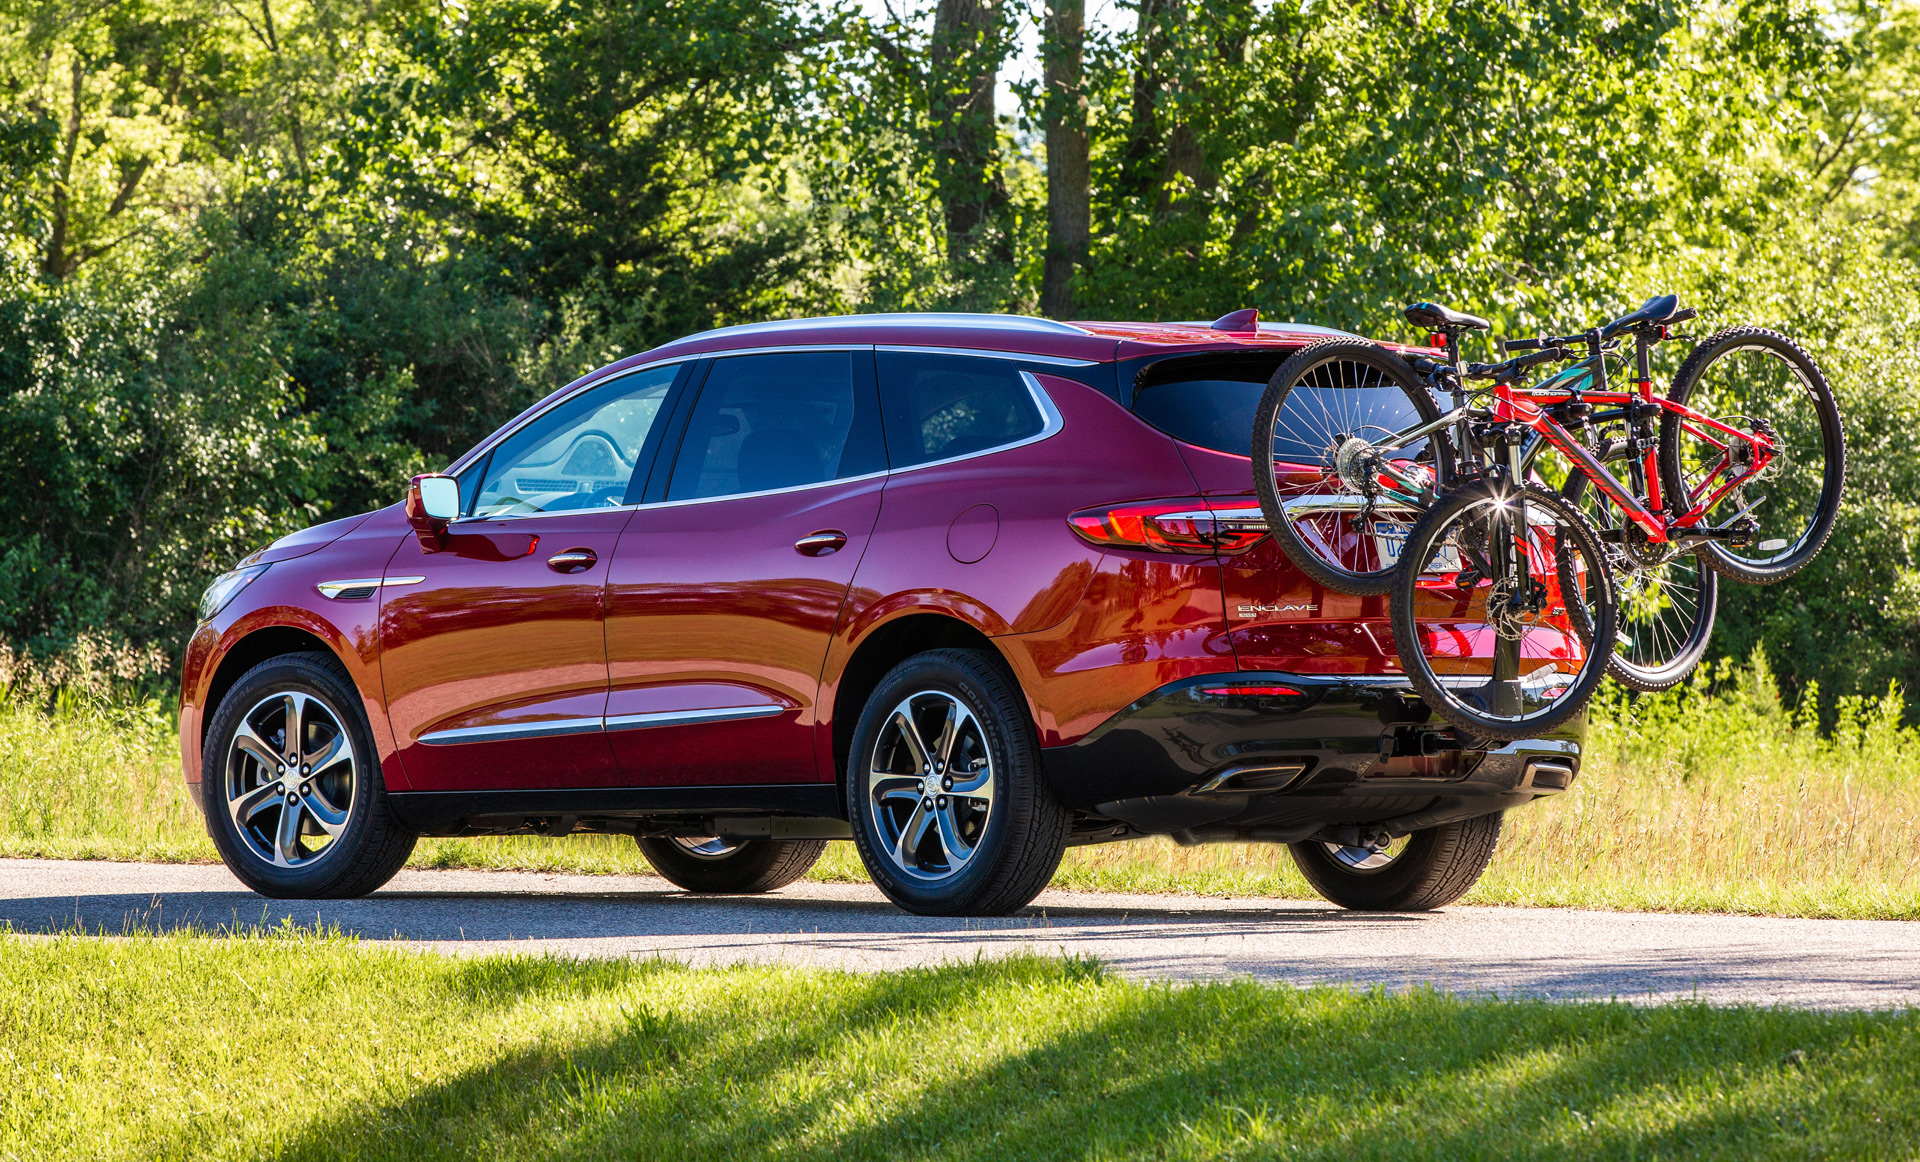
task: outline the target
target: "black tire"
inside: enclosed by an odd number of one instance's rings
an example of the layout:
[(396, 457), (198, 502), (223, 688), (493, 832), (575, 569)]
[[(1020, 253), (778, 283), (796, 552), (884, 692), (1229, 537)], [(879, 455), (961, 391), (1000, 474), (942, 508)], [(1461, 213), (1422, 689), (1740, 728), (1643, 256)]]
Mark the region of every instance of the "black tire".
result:
[[(1367, 546), (1342, 554), (1335, 546), (1315, 547), (1287, 514), (1285, 501), (1320, 495), (1357, 504), (1367, 496), (1340, 475), (1338, 455), (1342, 438), (1375, 438), (1442, 416), (1442, 411), (1402, 358), (1366, 340), (1332, 339), (1306, 346), (1285, 360), (1271, 377), (1256, 414), (1251, 448), (1255, 488), (1273, 540), (1304, 573), (1322, 586), (1350, 595), (1379, 596), (1390, 591), (1394, 569)], [(1278, 464), (1298, 464), (1310, 453), (1321, 478), (1280, 482)], [(1330, 514), (1317, 519), (1336, 529), (1351, 518)], [(1427, 449), (1451, 447), (1443, 432), (1426, 442)], [(1353, 403), (1344, 403), (1337, 393), (1352, 393)]]
[[(1412, 833), (1391, 860), (1377, 869), (1357, 869), (1335, 852), (1336, 845), (1315, 841), (1288, 845), (1298, 869), (1321, 896), (1340, 907), (1358, 911), (1425, 911), (1442, 907), (1460, 898), (1478, 881), (1493, 856), (1501, 834), (1503, 813), (1496, 813)], [(1365, 849), (1341, 848), (1342, 852), (1360, 855)]]
[[(1702, 558), (1714, 571), (1741, 583), (1772, 584), (1793, 576), (1811, 562), (1831, 533), (1844, 493), (1847, 454), (1841, 419), (1832, 388), (1814, 359), (1788, 337), (1762, 328), (1738, 327), (1712, 334), (1696, 346), (1676, 376), (1668, 399), (1726, 421), (1731, 410), (1772, 423), (1779, 437), (1780, 458), (1776, 481), (1759, 480), (1771, 490), (1762, 496), (1775, 502), (1772, 511), (1758, 511), (1757, 546), (1783, 541), (1777, 550), (1760, 549), (1759, 557), (1715, 540), (1702, 547)], [(1687, 438), (1678, 416), (1664, 414), (1660, 432), (1661, 483), (1670, 505), (1682, 506), (1688, 494), (1688, 459), (1701, 448), (1699, 441)], [(1738, 494), (1722, 499), (1703, 524), (1731, 519), (1740, 507)]]
[[(1448, 495), (1428, 511), (1411, 533), (1389, 602), (1395, 648), (1409, 682), (1433, 711), (1468, 733), (1505, 740), (1531, 737), (1558, 727), (1582, 711), (1606, 675), (1617, 632), (1617, 611), (1604, 547), (1589, 522), (1555, 493), (1530, 485), (1523, 491), (1531, 528), (1538, 528), (1530, 512), (1546, 513), (1556, 548), (1566, 543), (1583, 563), (1585, 610), (1567, 619), (1584, 648), (1579, 668), (1570, 681), (1560, 681), (1559, 661), (1518, 672), (1525, 681), (1471, 683), (1478, 674), (1485, 629), (1500, 634), (1486, 617), (1471, 612), (1477, 598), (1483, 611), (1494, 590), (1476, 583), (1464, 599), (1422, 584), (1422, 578), (1449, 571), (1424, 569), (1479, 512), (1492, 513), (1491, 520), (1507, 520), (1516, 492), (1481, 483)], [(1544, 601), (1532, 621), (1506, 625), (1522, 643), (1535, 630), (1552, 628), (1556, 610)], [(1453, 625), (1452, 631), (1427, 638), (1419, 630), (1422, 621)], [(1556, 583), (1562, 584), (1572, 570), (1558, 552)], [(1469, 639), (1474, 643), (1467, 655), (1450, 654), (1447, 649)], [(1464, 564), (1471, 554), (1455, 548)], [(1543, 585), (1538, 574), (1530, 572), (1533, 583)], [(1436, 651), (1430, 656), (1425, 647), (1430, 640)], [(1563, 605), (1572, 605), (1562, 590)]]
[[(889, 671), (869, 697), (852, 738), (844, 783), (855, 844), (875, 884), (900, 907), (917, 914), (983, 916), (1010, 914), (1029, 903), (1049, 882), (1063, 854), (1071, 817), (1045, 786), (1034, 725), (1016, 685), (991, 655), (967, 649), (942, 649), (915, 655)], [(946, 756), (952, 763), (936, 769), (940, 739), (950, 718), (958, 724)], [(895, 710), (905, 706), (914, 726), (911, 739), (895, 721)], [(952, 711), (962, 706), (973, 726)]]
[[(1688, 553), (1656, 565), (1637, 564), (1621, 550), (1614, 554), (1620, 566), (1613, 573), (1619, 625), (1616, 647), (1609, 660), (1609, 674), (1628, 688), (1646, 693), (1667, 690), (1685, 680), (1705, 657), (1717, 613), (1718, 575), (1701, 553)], [(1633, 526), (1589, 482), (1585, 475), (1575, 470), (1560, 491), (1561, 496), (1604, 530), (1619, 529), (1622, 536), (1633, 536)], [(1603, 463), (1616, 459), (1625, 445), (1610, 442), (1598, 457)], [(1574, 619), (1589, 647), (1593, 632), (1582, 616)], [(1660, 601), (1666, 602), (1663, 612), (1655, 609)]]
[[(253, 891), (275, 898), (354, 898), (374, 891), (399, 872), (414, 848), (418, 836), (391, 813), (374, 742), (359, 694), (345, 668), (330, 654), (309, 652), (278, 656), (254, 666), (235, 683), (212, 714), (202, 758), (202, 806), (213, 842), (230, 870)], [(318, 758), (313, 771), (284, 763), (292, 707), (297, 707), (302, 759)], [(345, 758), (326, 758), (337, 742), (347, 750)], [(244, 722), (249, 740), (235, 747)], [(281, 826), (290, 822), (291, 843)]]
[(671, 838), (639, 837), (637, 844), (648, 861), (661, 876), (692, 894), (753, 894), (774, 891), (801, 878), (825, 851), (826, 840), (791, 840), (757, 839), (732, 843), (710, 839), (703, 844)]

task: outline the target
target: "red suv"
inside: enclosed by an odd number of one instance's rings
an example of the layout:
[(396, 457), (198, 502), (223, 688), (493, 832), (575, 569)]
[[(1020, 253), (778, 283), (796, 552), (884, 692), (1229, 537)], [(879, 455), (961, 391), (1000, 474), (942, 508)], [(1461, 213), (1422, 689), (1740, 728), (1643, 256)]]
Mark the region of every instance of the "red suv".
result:
[(1284, 842), (1317, 890), (1347, 908), (1421, 909), (1455, 900), (1485, 868), (1506, 809), (1567, 788), (1577, 772), (1584, 723), (1559, 736), (1506, 744), (1465, 736), (1435, 719), (1398, 674), (1383, 599), (1350, 597), (1312, 585), (1269, 540), (1250, 484), (1251, 419), (1267, 380), (1287, 353), (1332, 331), (1258, 324), (1244, 311), (1214, 324), (1073, 324), (1018, 317), (926, 314), (831, 318), (730, 327), (683, 339), (589, 374), (526, 411), (447, 469), (412, 481), (405, 502), (282, 537), (212, 584), (186, 655), (181, 696), (182, 757), (224, 860), (247, 885), (270, 896), (337, 897), (369, 893), (400, 869), (419, 835), (631, 833), (660, 873), (693, 892), (762, 892), (800, 877), (832, 838), (853, 838), (877, 886), (903, 907), (922, 913), (999, 914), (1024, 906), (1050, 879), (1065, 847), (1167, 834), (1179, 842)]

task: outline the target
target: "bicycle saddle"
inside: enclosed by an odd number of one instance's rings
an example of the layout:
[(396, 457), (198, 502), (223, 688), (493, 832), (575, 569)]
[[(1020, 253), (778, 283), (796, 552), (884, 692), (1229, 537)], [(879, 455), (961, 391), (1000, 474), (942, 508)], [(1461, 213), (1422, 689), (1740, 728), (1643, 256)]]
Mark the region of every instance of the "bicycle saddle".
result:
[(1491, 329), (1491, 323), (1485, 319), (1430, 302), (1420, 302), (1404, 308), (1404, 317), (1415, 326), (1430, 330), (1469, 329)]
[(1651, 298), (1637, 310), (1610, 322), (1602, 328), (1603, 337), (1609, 338), (1623, 330), (1637, 324), (1666, 322), (1679, 312), (1679, 299), (1677, 295), (1669, 294)]

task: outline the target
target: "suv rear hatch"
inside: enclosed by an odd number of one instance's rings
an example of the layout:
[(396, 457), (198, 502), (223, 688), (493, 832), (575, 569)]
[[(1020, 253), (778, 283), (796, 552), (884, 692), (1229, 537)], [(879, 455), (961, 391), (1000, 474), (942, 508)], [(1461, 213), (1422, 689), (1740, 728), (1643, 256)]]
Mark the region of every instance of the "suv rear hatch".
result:
[[(1386, 598), (1360, 598), (1324, 589), (1298, 570), (1269, 536), (1248, 549), (1220, 557), (1224, 610), (1239, 667), (1246, 670), (1271, 669), (1298, 673), (1384, 675), (1401, 672), (1390, 634)], [(1270, 376), (1290, 350), (1162, 358), (1135, 366), (1131, 380), (1123, 373), (1122, 390), (1137, 417), (1173, 437), (1216, 519), (1240, 529), (1266, 528), (1253, 488), (1251, 444), (1254, 416)]]

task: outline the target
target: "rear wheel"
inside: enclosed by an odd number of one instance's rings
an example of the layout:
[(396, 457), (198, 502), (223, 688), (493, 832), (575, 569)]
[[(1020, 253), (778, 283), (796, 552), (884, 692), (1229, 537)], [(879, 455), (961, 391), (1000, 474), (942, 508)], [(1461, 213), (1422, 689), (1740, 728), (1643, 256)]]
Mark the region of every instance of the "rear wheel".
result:
[(846, 794), (855, 842), (874, 883), (902, 908), (925, 915), (1002, 915), (1026, 906), (1049, 882), (1064, 851), (1071, 815), (1054, 800), (1044, 783), (1035, 731), (1016, 687), (990, 656), (972, 650), (946, 649), (922, 653), (894, 667), (870, 695), (854, 734), (847, 763)]
[(1752, 443), (1668, 412), (1662, 419), (1659, 442), (1662, 486), (1676, 514), (1707, 505), (1701, 528), (1739, 531), (1738, 539), (1716, 538), (1702, 547), (1702, 559), (1717, 572), (1744, 583), (1767, 584), (1784, 580), (1805, 567), (1825, 544), (1838, 513), (1846, 475), (1846, 448), (1838, 408), (1830, 385), (1811, 356), (1784, 335), (1746, 326), (1722, 331), (1701, 341), (1676, 375), (1669, 399), (1742, 432), (1763, 434), (1773, 443), (1772, 458), (1751, 481), (1720, 495), (1723, 484), (1752, 467)]
[(640, 837), (637, 842), (642, 853), (661, 876), (690, 893), (747, 894), (774, 891), (801, 878), (825, 851), (825, 840), (729, 840), (717, 837)]
[(1415, 832), (1379, 850), (1319, 841), (1290, 844), (1290, 851), (1300, 871), (1324, 898), (1346, 909), (1367, 911), (1420, 911), (1443, 907), (1466, 893), (1480, 878), (1494, 853), (1502, 829), (1502, 813), (1489, 815)]
[(1407, 541), (1405, 567), (1397, 577), (1389, 603), (1395, 647), (1408, 680), (1431, 709), (1466, 732), (1505, 740), (1528, 737), (1555, 728), (1580, 713), (1605, 675), (1619, 628), (1608, 557), (1591, 524), (1555, 494), (1537, 488), (1476, 485), (1447, 496), (1417, 524)]
[(1399, 357), (1368, 341), (1337, 339), (1306, 346), (1284, 361), (1272, 376), (1256, 414), (1252, 445), (1254, 484), (1270, 531), (1284, 552), (1308, 576), (1326, 588), (1354, 595), (1382, 595), (1391, 587), (1394, 566), (1409, 527), (1431, 495), (1433, 449), (1447, 447), (1444, 433), (1393, 448), (1392, 435), (1437, 419), (1442, 414), (1432, 395)]

